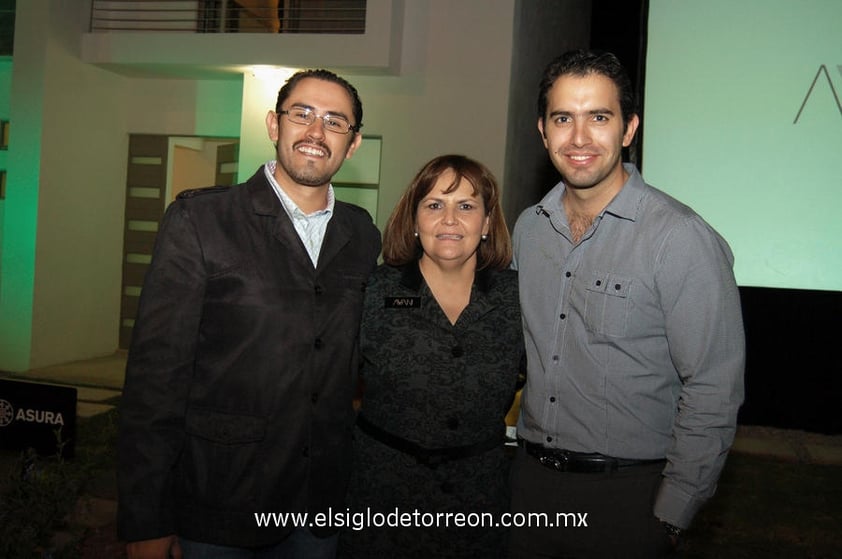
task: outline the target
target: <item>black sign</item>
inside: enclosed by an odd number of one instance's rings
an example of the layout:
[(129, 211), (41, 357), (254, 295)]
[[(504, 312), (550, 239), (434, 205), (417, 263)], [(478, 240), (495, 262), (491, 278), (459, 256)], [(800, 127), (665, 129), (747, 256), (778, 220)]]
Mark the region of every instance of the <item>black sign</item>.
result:
[(0, 379), (0, 447), (5, 449), (22, 450), (31, 447), (43, 456), (60, 454), (65, 458), (72, 458), (74, 454), (76, 431), (76, 412), (77, 388), (28, 382)]

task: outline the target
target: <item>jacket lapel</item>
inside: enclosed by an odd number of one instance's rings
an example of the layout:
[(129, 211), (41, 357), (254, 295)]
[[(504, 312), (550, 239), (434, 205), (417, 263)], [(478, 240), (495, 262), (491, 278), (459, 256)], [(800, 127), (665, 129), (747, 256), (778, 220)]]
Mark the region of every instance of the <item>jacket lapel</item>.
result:
[(312, 268), (312, 263), (305, 247), (297, 233), (290, 219), (265, 175), (264, 165), (250, 178), (246, 184), (255, 214), (272, 219), (272, 223), (268, 225), (271, 229), (272, 236), (285, 246), (288, 252)]
[(353, 229), (348, 219), (348, 216), (341, 202), (337, 200), (334, 205), (334, 213), (329, 222), (327, 228), (319, 255), (317, 270), (320, 271), (330, 264), (331, 260), (337, 256), (340, 252), (350, 241), (353, 235)]

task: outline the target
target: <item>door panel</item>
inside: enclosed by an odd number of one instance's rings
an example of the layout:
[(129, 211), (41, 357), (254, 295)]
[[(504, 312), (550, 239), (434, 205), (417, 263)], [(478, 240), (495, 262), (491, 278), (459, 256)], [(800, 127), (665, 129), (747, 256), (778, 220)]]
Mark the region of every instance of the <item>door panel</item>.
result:
[[(236, 183), (239, 151), (238, 139), (222, 139), (134, 134), (130, 136), (127, 171), (126, 194), (119, 343), (120, 349), (128, 349), (144, 277), (150, 261), (160, 221), (168, 204), (168, 163), (171, 158), (174, 168), (171, 173), (176, 176), (185, 175), (187, 179), (207, 175), (209, 180), (212, 171), (217, 185), (232, 185)], [(210, 155), (200, 168), (194, 167), (202, 158), (192, 158), (190, 164), (177, 165), (179, 158), (171, 155), (173, 147), (179, 141), (195, 150), (209, 150)], [(212, 170), (209, 166), (215, 150), (215, 159)]]
[(215, 185), (232, 185), (236, 184), (238, 169), (239, 143), (230, 143), (217, 146), (216, 167), (216, 176)]
[(123, 276), (122, 283), (119, 347), (126, 350), (129, 346), (141, 287), (153, 249), (157, 228), (166, 207), (165, 198), (167, 175), (168, 137), (163, 135), (130, 135), (129, 145), (124, 222)]

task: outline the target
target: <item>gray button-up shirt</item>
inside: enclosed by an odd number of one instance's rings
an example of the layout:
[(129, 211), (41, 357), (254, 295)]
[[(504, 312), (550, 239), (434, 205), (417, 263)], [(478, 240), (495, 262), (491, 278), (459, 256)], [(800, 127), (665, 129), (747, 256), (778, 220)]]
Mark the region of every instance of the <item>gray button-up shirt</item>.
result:
[(726, 242), (690, 208), (645, 183), (633, 165), (625, 165), (630, 178), (577, 244), (573, 242), (561, 200), (565, 186), (561, 182), (538, 204), (521, 213), (513, 234), (515, 260), (512, 266), (518, 269), (529, 371), (517, 430), (520, 437), (546, 446), (634, 459), (668, 458), (664, 480), (653, 511), (657, 518), (685, 528), (703, 502), (712, 495), (736, 429), (736, 414), (743, 399), (744, 337), (739, 295), (732, 271), (733, 256)]

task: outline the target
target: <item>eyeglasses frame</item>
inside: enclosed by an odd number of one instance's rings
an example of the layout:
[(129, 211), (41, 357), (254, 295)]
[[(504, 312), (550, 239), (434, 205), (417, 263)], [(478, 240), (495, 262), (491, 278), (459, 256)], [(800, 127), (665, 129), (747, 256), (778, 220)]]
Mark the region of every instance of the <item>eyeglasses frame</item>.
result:
[[(286, 115), (288, 121), (294, 124), (304, 126), (308, 126), (314, 123), (317, 117), (321, 119), (325, 130), (342, 135), (346, 135), (352, 132), (358, 133), (360, 126), (351, 124), (346, 117), (329, 112), (322, 114), (317, 113), (316, 111), (308, 107), (300, 107), (300, 110), (313, 116), (312, 121), (308, 123), (297, 122), (292, 119), (290, 114), (291, 109), (279, 111), (278, 115)], [(326, 121), (329, 117), (345, 121), (349, 127), (347, 131), (343, 132), (331, 129), (327, 126)]]

